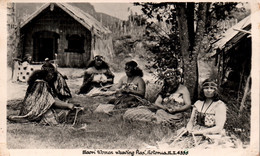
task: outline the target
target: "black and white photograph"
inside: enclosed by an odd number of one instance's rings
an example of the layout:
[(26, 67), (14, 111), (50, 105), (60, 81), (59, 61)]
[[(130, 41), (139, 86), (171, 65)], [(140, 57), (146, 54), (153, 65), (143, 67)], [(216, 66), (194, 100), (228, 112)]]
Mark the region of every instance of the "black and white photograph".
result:
[[(80, 2), (32, 2), (6, 1), (0, 9), (1, 17), (5, 17), (1, 41), (1, 69), (2, 73), (1, 84), (1, 108), (0, 156), (27, 155), (120, 155), (128, 156), (154, 155), (209, 155), (211, 151), (216, 155), (242, 155), (255, 156), (259, 155), (259, 71), (260, 19), (260, 2), (254, 1), (205, 1), (168, 1), (96, 2), (92, 1)], [(52, 150), (58, 153), (44, 153)]]

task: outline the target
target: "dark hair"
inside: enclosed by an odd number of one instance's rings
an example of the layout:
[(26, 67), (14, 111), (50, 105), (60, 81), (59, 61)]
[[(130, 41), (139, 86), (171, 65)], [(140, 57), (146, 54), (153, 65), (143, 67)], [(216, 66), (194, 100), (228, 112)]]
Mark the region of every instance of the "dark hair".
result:
[[(27, 83), (30, 85), (31, 85), (37, 80), (44, 80), (49, 83), (54, 82), (57, 78), (57, 73), (53, 71), (41, 70), (35, 70), (28, 79)], [(53, 79), (52, 79), (48, 81), (47, 81), (46, 77), (47, 79), (48, 74), (54, 74), (53, 77), (54, 75)]]
[(26, 54), (22, 60), (22, 62), (28, 61), (26, 62), (30, 63), (32, 62), (29, 62), (28, 58), (29, 60), (29, 57), (33, 57), (29, 54)]
[(101, 66), (97, 67), (96, 67), (95, 63), (95, 60), (92, 60), (88, 66), (88, 68), (91, 67), (95, 67), (95, 68), (100, 69), (109, 69), (109, 65), (104, 61), (102, 59), (102, 63)]
[[(54, 97), (56, 93), (54, 85), (55, 80), (56, 82), (57, 76), (57, 72), (44, 70), (35, 70), (31, 75), (28, 80), (27, 82), (29, 86), (28, 87), (26, 92), (26, 96), (35, 89), (36, 85), (35, 87), (35, 81), (38, 80), (42, 80), (46, 81), (49, 87), (47, 89)], [(53, 78), (51, 79), (47, 79), (47, 77), (49, 74), (53, 74)]]
[[(159, 94), (164, 98), (176, 92), (180, 84), (179, 77), (179, 71), (177, 70), (171, 69), (166, 70), (162, 75), (161, 74), (163, 81), (163, 85), (161, 90)], [(175, 83), (170, 83), (166, 80), (168, 79), (171, 79), (173, 78), (175, 79)]]
[(48, 64), (44, 63), (41, 68), (41, 70), (54, 71), (55, 71), (55, 69), (54, 65), (50, 63)]
[(134, 61), (128, 61), (130, 62), (126, 62), (125, 65), (126, 66), (128, 66), (132, 68), (130, 72), (132, 74), (130, 75), (137, 76), (143, 77), (143, 71), (139, 68), (137, 63)]
[(166, 70), (163, 74), (164, 81), (165, 80), (169, 78), (173, 77), (177, 79), (178, 79), (178, 77), (180, 74), (178, 70), (171, 69), (167, 69), (169, 70)]
[[(204, 85), (210, 82), (215, 83), (213, 84), (217, 84), (217, 81), (214, 79), (210, 78), (205, 80), (204, 80), (201, 87), (200, 94), (199, 93), (200, 97), (199, 95), (199, 100), (203, 100), (202, 101), (206, 100), (206, 97), (205, 97), (203, 89), (204, 89), (203, 86), (206, 86)], [(212, 99), (214, 100), (212, 101), (216, 101), (220, 100), (219, 92), (217, 88), (215, 91), (215, 93)]]
[(94, 58), (94, 60), (98, 60), (101, 61), (99, 60), (103, 61), (104, 57), (100, 55), (96, 55)]
[(172, 68), (177, 69), (178, 65), (178, 61), (176, 57), (170, 56), (166, 56), (165, 60), (162, 62), (167, 68)]
[(139, 65), (134, 61), (128, 61), (130, 62), (126, 62), (125, 65), (131, 67), (135, 68), (136, 67)]
[(180, 84), (179, 82), (175, 87), (170, 86), (172, 85), (166, 82), (168, 81), (164, 81), (164, 83), (161, 90), (159, 94), (163, 97), (161, 98), (163, 98), (167, 97), (176, 92)]

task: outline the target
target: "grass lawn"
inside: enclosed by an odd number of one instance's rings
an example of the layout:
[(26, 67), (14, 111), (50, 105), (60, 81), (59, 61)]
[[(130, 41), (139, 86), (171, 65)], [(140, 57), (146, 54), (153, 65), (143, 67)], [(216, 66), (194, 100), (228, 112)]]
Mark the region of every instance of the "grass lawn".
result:
[[(79, 104), (85, 107), (84, 113), (80, 116), (78, 126), (74, 127), (70, 125), (61, 125), (52, 127), (39, 125), (35, 123), (29, 123), (25, 124), (17, 123), (11, 123), (7, 121), (7, 145), (8, 149), (90, 149), (137, 149), (146, 148), (146, 145), (156, 146), (158, 141), (176, 134), (176, 129), (181, 128), (179, 127), (170, 128), (149, 123), (135, 122), (124, 121), (122, 117), (122, 113), (116, 113), (111, 116), (99, 113), (93, 113), (93, 110), (101, 103), (107, 103), (109, 99), (108, 97), (95, 97), (95, 98), (84, 96), (75, 96), (74, 93), (80, 86), (82, 82), (82, 78), (80, 79), (74, 78), (69, 75), (71, 71), (67, 69), (61, 72), (70, 78), (67, 82), (72, 92), (73, 98), (68, 101), (75, 104)], [(235, 98), (231, 98), (229, 95), (225, 95), (230, 99), (226, 101), (229, 108), (227, 116), (228, 119), (225, 127), (227, 131), (233, 134), (235, 133), (243, 142), (243, 144), (249, 145), (250, 123), (250, 118), (249, 113), (245, 113), (239, 118), (238, 118), (235, 106)], [(26, 85), (12, 84), (9, 88), (10, 100), (8, 97), (7, 106), (7, 115), (14, 114), (18, 114), (21, 107), (21, 103), (25, 94)], [(159, 86), (147, 81), (146, 96), (150, 101), (154, 101), (160, 87)], [(80, 75), (81, 70), (77, 70), (76, 74)], [(19, 93), (19, 96), (12, 96), (16, 93)], [(248, 108), (247, 112), (250, 112), (250, 108)], [(235, 130), (240, 130), (236, 134)], [(189, 143), (189, 147), (194, 146)], [(83, 123), (84, 128), (81, 128)]]
[[(35, 123), (22, 124), (20, 123), (7, 123), (7, 143), (9, 149), (34, 149), (38, 148), (71, 149), (79, 148), (102, 149), (115, 149), (119, 148), (126, 149), (139, 149), (143, 147), (145, 143), (151, 145), (156, 145), (156, 141), (160, 141), (162, 137), (168, 134), (172, 129), (158, 125), (153, 125), (149, 123), (132, 122), (130, 123), (123, 120), (121, 113), (116, 113), (111, 116), (104, 114), (92, 112), (99, 103), (104, 103), (107, 99), (102, 98), (80, 97), (73, 97), (70, 102), (73, 103), (79, 103), (85, 107), (84, 114), (79, 119), (79, 123), (86, 124), (85, 128), (81, 129), (82, 125), (74, 127), (70, 125), (61, 125), (52, 127), (39, 125)], [(18, 114), (20, 105), (22, 99), (18, 100), (12, 100), (8, 101), (7, 114)]]
[[(75, 96), (74, 93), (79, 88), (82, 83), (82, 78), (73, 78), (82, 74), (83, 70), (81, 69), (69, 69), (61, 68), (60, 72), (70, 78), (67, 81), (69, 87), (74, 97), (69, 102), (80, 104), (85, 107), (84, 114), (79, 118), (79, 122), (86, 125), (84, 129), (74, 128), (70, 125), (61, 125), (53, 127), (39, 125), (35, 123), (22, 124), (20, 123), (13, 123), (7, 122), (7, 144), (9, 149), (22, 149), (51, 148), (55, 149), (93, 148), (111, 149), (122, 148), (132, 148), (136, 149), (142, 147), (144, 143), (151, 145), (156, 145), (156, 141), (159, 141), (164, 136), (172, 130), (168, 128), (158, 125), (154, 125), (147, 123), (130, 123), (123, 121), (122, 114), (118, 113), (111, 116), (99, 113), (93, 113), (93, 110), (101, 103), (107, 103), (108, 98), (100, 97), (93, 98), (84, 96)], [(7, 102), (7, 115), (14, 114), (18, 114), (27, 86), (26, 84), (17, 84), (9, 82), (9, 90), (8, 94), (10, 97)], [(156, 86), (148, 85), (147, 90), (151, 90), (147, 96), (150, 100), (156, 100), (154, 95), (158, 87)], [(119, 73), (117, 77), (121, 77), (122, 73)], [(13, 96), (18, 94), (20, 96)], [(80, 123), (78, 127), (81, 127)], [(73, 76), (70, 74), (73, 73)]]

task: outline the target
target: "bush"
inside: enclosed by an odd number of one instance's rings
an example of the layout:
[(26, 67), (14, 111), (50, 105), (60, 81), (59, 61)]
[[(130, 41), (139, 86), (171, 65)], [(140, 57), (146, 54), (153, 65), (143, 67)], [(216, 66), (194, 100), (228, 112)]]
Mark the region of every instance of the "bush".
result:
[(244, 110), (240, 113), (239, 114), (240, 104), (241, 99), (237, 99), (236, 97), (237, 93), (231, 90), (229, 91), (225, 90), (222, 94), (223, 94), (222, 97), (223, 101), (225, 102), (228, 109), (227, 114), (227, 118), (225, 126), (225, 128), (227, 132), (230, 136), (234, 135), (238, 138), (245, 144), (249, 143), (250, 139), (250, 133), (251, 127), (250, 123), (251, 111), (251, 97), (248, 97), (246, 101)]

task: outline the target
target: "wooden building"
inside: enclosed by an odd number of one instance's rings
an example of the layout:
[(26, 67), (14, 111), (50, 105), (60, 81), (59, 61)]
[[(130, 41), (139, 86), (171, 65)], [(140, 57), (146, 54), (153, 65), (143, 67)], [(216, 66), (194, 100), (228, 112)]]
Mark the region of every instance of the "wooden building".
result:
[(61, 67), (85, 67), (96, 52), (106, 57), (112, 57), (113, 53), (112, 37), (110, 35), (111, 31), (105, 27), (98, 21), (90, 15), (76, 7), (66, 3), (46, 3), (31, 15), (21, 24), (20, 29), (21, 36), (20, 41), (21, 45), (20, 56), (23, 57), (27, 54), (31, 55), (34, 62), (43, 62), (47, 57), (51, 60), (57, 59), (57, 64)]
[[(238, 86), (244, 85), (250, 77), (251, 67), (252, 46), (251, 31), (251, 16), (248, 16), (227, 30), (223, 35), (223, 37), (213, 44), (214, 49), (206, 56), (207, 60), (211, 58), (211, 62), (214, 66), (218, 72), (218, 76), (220, 79), (219, 83), (221, 85), (229, 83), (233, 83), (237, 87), (236, 90), (242, 87)], [(213, 67), (212, 65), (208, 67)]]

